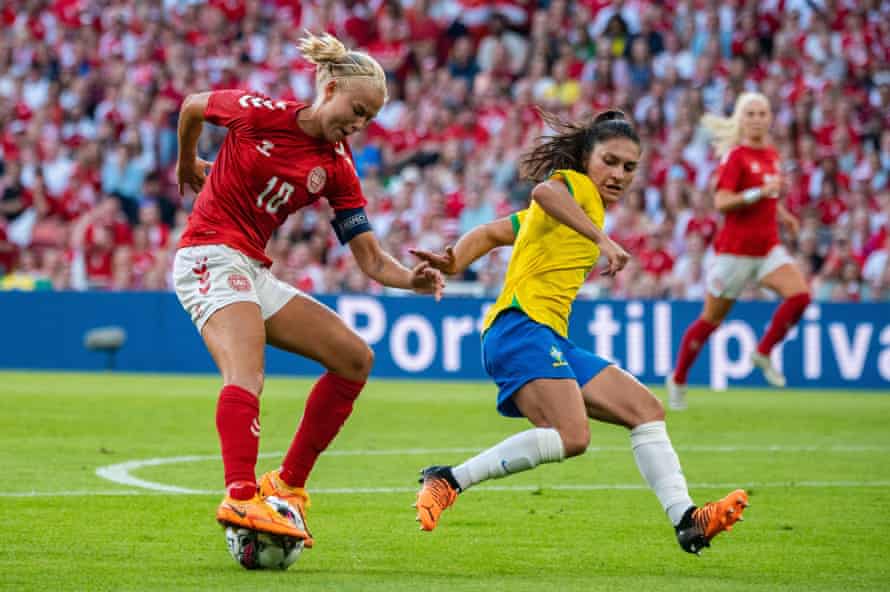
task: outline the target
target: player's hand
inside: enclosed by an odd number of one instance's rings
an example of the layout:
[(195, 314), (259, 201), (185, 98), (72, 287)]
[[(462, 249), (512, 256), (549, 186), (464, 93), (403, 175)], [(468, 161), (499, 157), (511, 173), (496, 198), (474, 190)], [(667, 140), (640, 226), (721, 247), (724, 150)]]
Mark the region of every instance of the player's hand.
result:
[(446, 246), (444, 253), (435, 253), (419, 249), (409, 249), (410, 253), (422, 261), (427, 263), (432, 267), (448, 275), (453, 275), (457, 273), (457, 268), (456, 259), (452, 246)]
[(411, 287), (414, 292), (421, 294), (433, 294), (437, 302), (441, 299), (445, 285), (445, 281), (440, 271), (431, 267), (428, 262), (422, 262), (412, 269)]
[(765, 181), (762, 189), (764, 197), (771, 198), (778, 198), (782, 188), (782, 177), (777, 173), (776, 175), (769, 175), (765, 176)]
[(179, 194), (184, 195), (185, 186), (190, 187), (195, 194), (199, 193), (206, 179), (207, 171), (213, 163), (197, 157), (192, 161), (188, 161), (178, 160), (176, 167), (176, 172)]
[(600, 250), (603, 255), (607, 257), (609, 265), (606, 269), (601, 272), (601, 275), (612, 277), (616, 275), (630, 261), (630, 254), (626, 252), (623, 248), (611, 239), (607, 239), (605, 243), (600, 246)]

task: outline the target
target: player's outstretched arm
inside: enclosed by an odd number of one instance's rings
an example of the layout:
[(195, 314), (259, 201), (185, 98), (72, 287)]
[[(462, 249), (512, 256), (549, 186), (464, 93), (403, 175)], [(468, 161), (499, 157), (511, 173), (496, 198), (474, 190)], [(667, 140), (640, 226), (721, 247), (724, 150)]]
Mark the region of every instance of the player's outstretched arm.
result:
[(564, 184), (555, 180), (548, 180), (535, 186), (532, 192), (532, 197), (545, 212), (561, 223), (569, 227), (598, 245), (602, 254), (608, 258), (609, 266), (601, 273), (612, 277), (625, 266), (631, 257), (621, 246), (616, 243), (601, 229), (597, 227), (571, 195)]
[(183, 195), (186, 184), (196, 193), (200, 191), (206, 178), (206, 169), (213, 164), (202, 159), (197, 156), (197, 145), (203, 126), (208, 100), (211, 94), (207, 92), (188, 95), (184, 101), (179, 114), (178, 137), (178, 144), (179, 150), (176, 170), (179, 193)]
[(422, 294), (432, 294), (439, 300), (444, 289), (445, 283), (442, 274), (427, 263), (423, 262), (410, 269), (404, 266), (384, 250), (372, 232), (364, 232), (350, 239), (348, 244), (358, 265), (367, 276), (386, 286), (409, 290)]
[(714, 203), (717, 210), (723, 213), (747, 206), (756, 202), (764, 198), (771, 198), (775, 199), (779, 197), (781, 188), (781, 179), (777, 174), (766, 179), (763, 186), (748, 189), (738, 193), (726, 190), (718, 190), (715, 195)]
[(492, 250), (499, 247), (513, 244), (516, 234), (516, 229), (511, 217), (502, 218), (476, 227), (462, 236), (453, 247), (447, 246), (444, 253), (435, 253), (419, 249), (411, 249), (410, 252), (421, 260), (428, 263), (433, 267), (449, 275), (461, 274), (474, 262)]

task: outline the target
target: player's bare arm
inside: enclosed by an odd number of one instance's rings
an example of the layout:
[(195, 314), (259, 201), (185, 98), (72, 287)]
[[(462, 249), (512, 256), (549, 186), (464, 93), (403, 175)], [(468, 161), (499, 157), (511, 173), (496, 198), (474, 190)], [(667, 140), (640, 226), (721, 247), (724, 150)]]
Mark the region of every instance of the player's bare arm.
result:
[(361, 270), (369, 277), (386, 286), (414, 291), (418, 293), (435, 295), (436, 299), (440, 299), (445, 286), (442, 274), (427, 263), (423, 262), (410, 269), (400, 263), (388, 253), (384, 251), (374, 234), (370, 232), (363, 232), (350, 240), (348, 244)]
[(511, 217), (505, 217), (476, 227), (462, 236), (454, 246), (447, 246), (444, 253), (436, 253), (419, 249), (411, 249), (410, 252), (421, 260), (428, 263), (433, 267), (448, 275), (461, 274), (474, 262), (496, 248), (514, 244), (516, 233)]
[(717, 191), (715, 195), (715, 207), (719, 212), (723, 213), (747, 206), (764, 198), (778, 198), (781, 187), (781, 179), (779, 175), (767, 177), (763, 186), (750, 189), (740, 192), (735, 192), (724, 190)]
[(207, 105), (210, 96), (209, 92), (188, 95), (184, 101), (180, 111), (178, 130), (178, 140), (179, 152), (176, 171), (179, 192), (182, 196), (186, 185), (196, 193), (200, 191), (206, 179), (206, 170), (213, 164), (197, 156), (197, 143), (202, 131)]
[(616, 243), (601, 229), (594, 224), (571, 195), (564, 184), (555, 180), (548, 180), (535, 186), (532, 192), (532, 197), (541, 207), (544, 211), (561, 223), (566, 225), (598, 245), (603, 255), (607, 257), (609, 264), (608, 268), (603, 271), (602, 275), (612, 276), (625, 267), (631, 256), (620, 246)]

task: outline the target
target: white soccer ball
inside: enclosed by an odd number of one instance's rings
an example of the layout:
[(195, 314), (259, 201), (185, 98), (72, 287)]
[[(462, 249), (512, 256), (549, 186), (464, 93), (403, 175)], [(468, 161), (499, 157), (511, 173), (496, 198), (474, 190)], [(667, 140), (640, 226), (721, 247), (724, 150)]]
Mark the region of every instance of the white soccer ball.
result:
[[(272, 569), (285, 570), (297, 561), (304, 548), (304, 541), (297, 538), (271, 534), (229, 525), (225, 530), (225, 535), (228, 548), (231, 555), (241, 566), (247, 569)], [(300, 530), (305, 530), (305, 526), (299, 513), (283, 500), (273, 496), (269, 496), (264, 501), (270, 505), (280, 514), (291, 520)]]

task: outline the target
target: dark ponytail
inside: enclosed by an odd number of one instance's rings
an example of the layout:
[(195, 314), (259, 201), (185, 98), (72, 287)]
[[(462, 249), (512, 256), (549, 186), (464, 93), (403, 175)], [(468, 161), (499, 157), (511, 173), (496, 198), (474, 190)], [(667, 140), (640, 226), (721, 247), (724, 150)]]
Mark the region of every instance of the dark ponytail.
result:
[(627, 138), (640, 146), (640, 138), (622, 111), (614, 109), (607, 110), (598, 114), (593, 120), (585, 123), (574, 123), (562, 120), (556, 116), (538, 109), (539, 113), (546, 124), (555, 131), (557, 135), (541, 137), (537, 146), (524, 155), (520, 163), (520, 177), (537, 182), (546, 180), (554, 170), (569, 169), (586, 173), (589, 156), (597, 144), (615, 138)]

